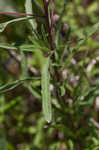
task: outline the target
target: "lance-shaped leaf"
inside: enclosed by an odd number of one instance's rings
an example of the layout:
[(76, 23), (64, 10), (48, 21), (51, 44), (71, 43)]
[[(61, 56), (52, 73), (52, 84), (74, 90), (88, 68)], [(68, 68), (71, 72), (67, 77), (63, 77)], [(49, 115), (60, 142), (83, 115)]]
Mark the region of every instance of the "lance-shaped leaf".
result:
[(87, 32), (87, 37), (89, 37), (93, 34), (98, 30), (99, 30), (99, 22), (97, 23), (90, 28)]
[[(32, 0), (26, 0), (25, 3), (25, 9), (27, 14), (30, 13), (28, 14), (33, 14), (32, 5)], [(34, 20), (29, 20), (29, 22), (31, 25), (33, 30), (35, 30), (37, 26), (36, 23), (36, 21)], [(28, 19), (28, 16), (27, 17)]]
[[(21, 17), (23, 18), (19, 18), (8, 21), (0, 24), (0, 32), (3, 32), (4, 30), (7, 26), (8, 25), (11, 23), (18, 22), (19, 21), (26, 20), (27, 18), (28, 17)], [(34, 17), (29, 17), (28, 19), (30, 19)]]
[(0, 87), (0, 93), (6, 92), (13, 89), (21, 84), (22, 84), (26, 81), (33, 80), (34, 79), (38, 79), (34, 77), (31, 78), (30, 76), (29, 78), (27, 78), (20, 80), (13, 81), (12, 83), (6, 84)]
[(52, 118), (52, 114), (51, 101), (50, 85), (50, 74), (48, 70), (49, 68), (49, 63), (50, 61), (49, 56), (46, 60), (46, 61), (42, 68), (41, 84), (42, 90), (42, 104), (43, 112), (45, 119), (48, 123), (51, 122)]
[[(28, 78), (28, 74), (27, 61), (26, 52), (25, 54), (22, 50), (21, 53), (21, 68), (22, 72), (21, 79), (26, 78)], [(41, 99), (41, 95), (40, 95), (39, 91), (33, 88), (32, 87), (27, 81), (24, 85), (24, 87), (25, 85), (28, 89), (36, 98)]]
[(39, 46), (35, 44), (36, 45), (30, 44), (32, 45), (28, 44), (23, 44), (19, 46), (15, 46), (10, 44), (2, 43), (0, 43), (0, 48), (3, 48), (9, 50), (18, 50), (19, 52), (19, 49), (23, 51), (30, 52), (35, 52), (39, 50), (43, 50), (43, 51), (48, 52), (51, 50), (45, 47)]
[(17, 47), (13, 46), (14, 45), (4, 43), (0, 43), (0, 48), (1, 48), (9, 50), (17, 50)]

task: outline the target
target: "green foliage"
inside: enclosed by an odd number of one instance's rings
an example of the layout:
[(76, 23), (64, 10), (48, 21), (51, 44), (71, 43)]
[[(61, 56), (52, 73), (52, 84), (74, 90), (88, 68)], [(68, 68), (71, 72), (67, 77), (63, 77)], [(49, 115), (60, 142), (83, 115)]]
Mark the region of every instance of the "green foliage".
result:
[[(11, 23), (13, 23), (19, 21), (26, 20), (27, 18), (25, 17), (21, 18), (19, 18), (8, 21), (4, 23), (1, 23), (0, 26), (0, 32), (3, 32), (7, 25)], [(29, 18), (29, 19), (33, 19), (31, 18)]]
[[(18, 6), (17, 10), (23, 11), (27, 14), (26, 17), (15, 16), (11, 15), (12, 16), (7, 15), (2, 19), (0, 14), (0, 39), (0, 150), (68, 150), (99, 150), (99, 108), (97, 100), (99, 104), (99, 78), (98, 80), (99, 72), (99, 22), (98, 1), (96, 0), (90, 2), (87, 0), (83, 1), (77, 0), (71, 1), (49, 0), (51, 1), (43, 0), (28, 0), (24, 1), (16, 0), (14, 3)], [(13, 8), (13, 3), (11, 3), (10, 7)], [(30, 18), (29, 14), (33, 14)]]
[[(32, 14), (33, 13), (32, 8), (32, 0), (26, 0), (25, 5), (25, 9), (27, 14)], [(29, 20), (29, 21), (31, 25), (33, 30), (37, 29), (36, 28), (36, 24), (35, 20), (31, 19), (33, 20)], [(28, 17), (27, 16), (27, 18), (28, 18)]]
[(48, 123), (51, 122), (52, 118), (51, 102), (51, 98), (50, 87), (50, 75), (48, 69), (49, 69), (49, 65), (50, 61), (49, 57), (48, 57), (45, 62), (45, 63), (42, 68), (42, 73), (41, 78), (42, 82), (41, 80), (42, 92), (42, 101), (43, 105), (42, 103), (43, 107), (43, 111), (45, 118), (45, 119)]

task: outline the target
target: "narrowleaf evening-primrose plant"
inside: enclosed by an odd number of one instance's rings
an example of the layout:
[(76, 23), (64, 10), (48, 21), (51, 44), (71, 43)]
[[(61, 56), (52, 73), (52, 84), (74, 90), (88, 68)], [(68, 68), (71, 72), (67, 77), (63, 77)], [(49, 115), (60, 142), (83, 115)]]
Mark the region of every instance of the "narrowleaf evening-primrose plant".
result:
[[(91, 59), (90, 61), (89, 57), (93, 58), (90, 48), (84, 47), (94, 33), (99, 30), (99, 22), (98, 22), (86, 31), (80, 33), (78, 37), (74, 38), (72, 33), (73, 31), (68, 24), (68, 22), (64, 22), (63, 19), (66, 14), (66, 7), (68, 4), (68, 2), (64, 0), (62, 11), (59, 15), (56, 12), (56, 2), (53, 0), (26, 0), (24, 5), (25, 7), (25, 13), (19, 12), (0, 12), (0, 15), (4, 15), (11, 16), (11, 18), (15, 18), (0, 24), (0, 33), (2, 34), (11, 24), (16, 23), (15, 25), (18, 26), (18, 22), (21, 22), (24, 27), (24, 23), (28, 29), (29, 34), (23, 38), (26, 41), (22, 42), (19, 41), (12, 43), (4, 43), (0, 42), (1, 54), (3, 50), (7, 50), (9, 55), (15, 59), (20, 66), (21, 70), (17, 77), (12, 81), (0, 86), (0, 94), (6, 98), (7, 93), (16, 89), (22, 87), (24, 91), (23, 93), (28, 92), (38, 101), (38, 105), (42, 105), (42, 111), (40, 106), (39, 113), (40, 117), (38, 123), (38, 130), (32, 127), (32, 134), (37, 134), (33, 142), (30, 147), (27, 146), (22, 149), (29, 150), (42, 150), (40, 149), (49, 150), (57, 150), (55, 149), (64, 150), (99, 150), (99, 126), (98, 122), (99, 120), (98, 111), (95, 110), (95, 101), (99, 93), (99, 79), (96, 78), (95, 69), (95, 64), (93, 67), (93, 71), (88, 72), (88, 64), (90, 64)], [(0, 113), (3, 114), (9, 109), (18, 103), (15, 97), (15, 100), (7, 104), (3, 107), (1, 107)], [(31, 113), (33, 118), (38, 118), (38, 115)], [(97, 53), (93, 51), (93, 55), (97, 55)], [(59, 141), (53, 144), (53, 140)], [(50, 135), (54, 134), (54, 138)], [(11, 150), (15, 150), (14, 146)], [(10, 148), (6, 148), (4, 149), (10, 150)], [(22, 128), (22, 121), (20, 125)], [(96, 71), (99, 73), (98, 68)], [(34, 5), (35, 3), (36, 9), (35, 9)], [(46, 131), (46, 137), (44, 134)], [(43, 128), (45, 130), (40, 130)], [(34, 107), (38, 107), (37, 105)]]

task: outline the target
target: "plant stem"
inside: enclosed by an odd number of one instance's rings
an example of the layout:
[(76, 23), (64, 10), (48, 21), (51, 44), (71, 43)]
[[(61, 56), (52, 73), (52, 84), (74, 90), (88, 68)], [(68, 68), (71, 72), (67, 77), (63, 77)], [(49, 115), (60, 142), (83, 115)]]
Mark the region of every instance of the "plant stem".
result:
[(46, 0), (43, 0), (45, 13), (46, 23), (47, 30), (48, 34), (48, 38), (51, 50), (53, 50), (55, 46), (54, 45), (52, 34), (52, 27), (53, 29), (52, 23), (53, 25), (52, 21), (53, 21), (51, 16), (49, 20), (49, 12), (48, 7), (49, 1), (47, 2), (44, 1)]
[(1, 15), (12, 15), (23, 16), (27, 16), (40, 17), (44, 17), (46, 16), (41, 16), (34, 14), (28, 14), (24, 13), (12, 12), (5, 12), (1, 11), (0, 14)]

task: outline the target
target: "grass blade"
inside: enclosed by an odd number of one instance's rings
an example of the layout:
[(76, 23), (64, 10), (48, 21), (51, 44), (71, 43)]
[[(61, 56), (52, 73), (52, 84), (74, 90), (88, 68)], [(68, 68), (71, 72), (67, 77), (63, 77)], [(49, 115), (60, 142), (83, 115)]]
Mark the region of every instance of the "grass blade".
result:
[[(21, 17), (23, 18), (19, 18), (8, 21), (0, 24), (0, 32), (3, 32), (7, 26), (8, 25), (11, 23), (18, 22), (18, 21), (27, 20), (27, 17)], [(28, 17), (28, 19), (34, 18), (32, 17)]]
[(42, 101), (43, 105), (42, 103), (43, 111), (43, 113), (46, 121), (49, 123), (50, 123), (52, 119), (52, 115), (51, 100), (50, 85), (50, 75), (48, 70), (49, 66), (49, 61), (50, 63), (49, 56), (46, 60), (46, 62), (43, 67), (42, 70), (41, 82), (42, 92)]
[[(33, 11), (32, 6), (32, 0), (26, 0), (25, 3), (25, 9), (27, 14), (30, 13), (28, 14), (33, 14), (33, 13), (32, 9)], [(33, 20), (29, 20), (29, 22), (31, 25), (33, 30), (35, 30), (37, 26), (36, 27), (36, 22), (33, 18)], [(27, 17), (28, 19), (28, 16)]]
[(99, 28), (99, 22), (95, 24), (87, 31), (87, 37), (88, 39), (91, 35), (92, 37), (92, 33), (93, 35)]
[(26, 79), (18, 80), (17, 80), (11, 83), (7, 84), (4, 85), (0, 87), (0, 93), (3, 93), (13, 89), (21, 84), (22, 84), (26, 81), (32, 80), (37, 78), (24, 78)]
[(20, 50), (21, 56), (21, 67), (22, 73), (21, 78), (26, 78), (28, 75), (27, 60), (27, 58), (25, 52), (24, 52)]
[(15, 46), (10, 44), (2, 43), (0, 44), (0, 48), (1, 48), (9, 50), (18, 50), (19, 52), (19, 49), (26, 52), (36, 52), (37, 50), (41, 50), (45, 52), (49, 52), (50, 50), (50, 49), (45, 47), (41, 47), (36, 45), (30, 44), (32, 45), (24, 44), (20, 45), (22, 46)]

